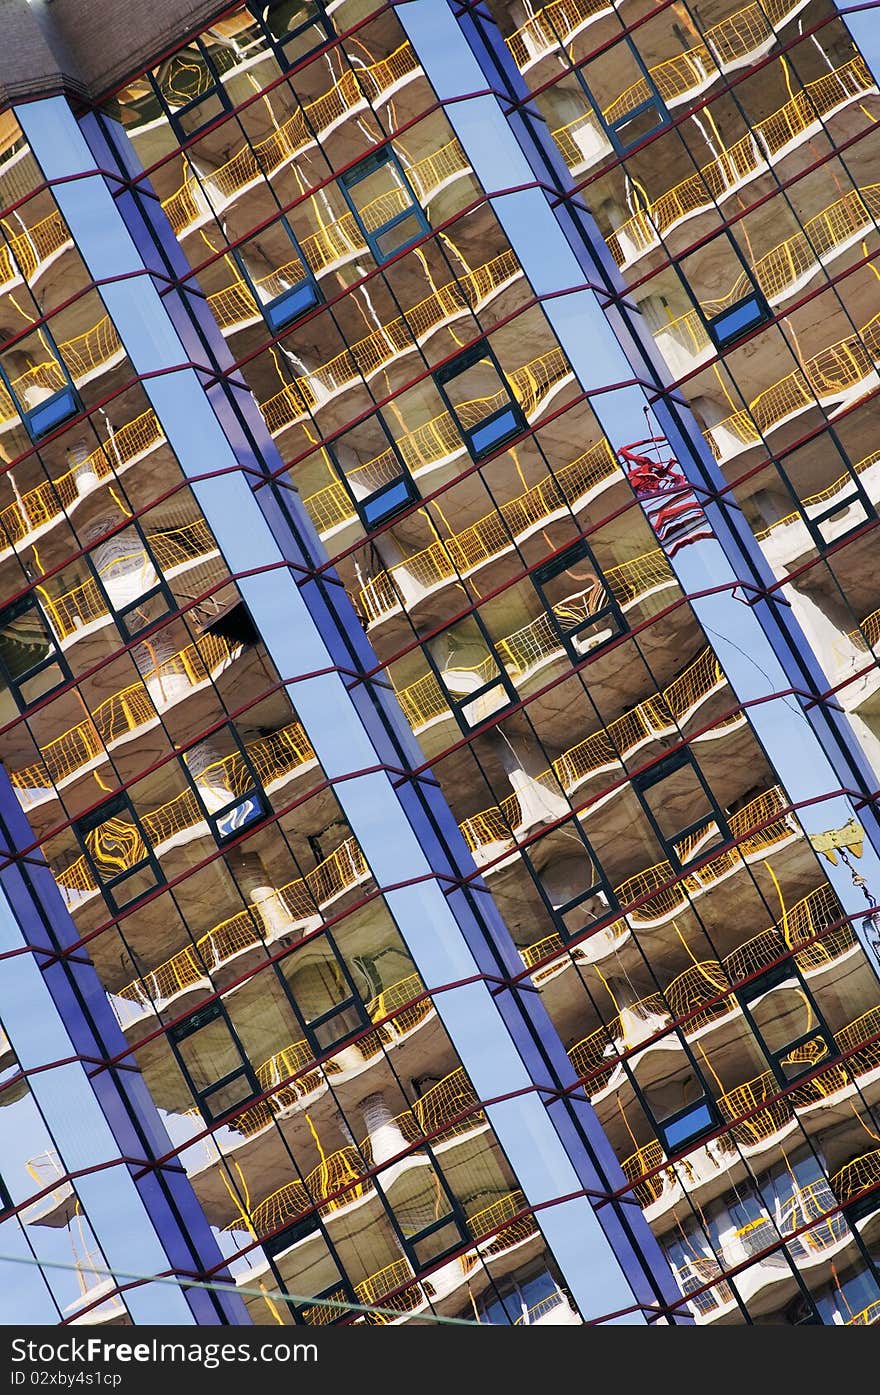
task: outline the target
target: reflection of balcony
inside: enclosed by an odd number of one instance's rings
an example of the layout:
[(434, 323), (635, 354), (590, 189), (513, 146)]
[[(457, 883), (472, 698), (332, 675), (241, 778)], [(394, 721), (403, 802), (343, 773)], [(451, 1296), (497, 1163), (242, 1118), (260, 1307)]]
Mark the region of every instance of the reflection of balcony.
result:
[(880, 1322), (880, 1299), (875, 1301), (848, 1319), (846, 1325), (873, 1325)]
[[(81, 1296), (65, 1308), (70, 1325), (114, 1325), (128, 1322), (128, 1314), (120, 1294), (112, 1291), (117, 1287), (117, 1281), (110, 1275), (99, 1251), (94, 1250), (76, 1259), (77, 1280), (81, 1291)], [(88, 1311), (78, 1312), (88, 1305)]]
[[(109, 317), (105, 316), (95, 326), (70, 340), (59, 344), (58, 349), (73, 382), (82, 385), (120, 360), (125, 356), (125, 350)], [(53, 358), (29, 369), (11, 382), (19, 401), (29, 406), (36, 393), (40, 397), (61, 391), (67, 387), (67, 380), (58, 362)], [(20, 420), (18, 411), (9, 392), (4, 385), (0, 385), (0, 430), (18, 425)]]
[[(699, 67), (714, 70), (713, 63), (724, 69), (737, 67), (777, 44), (777, 29), (804, 8), (806, 0), (762, 0), (761, 4), (751, 3), (705, 30), (705, 43), (669, 61), (674, 73), (678, 64), (694, 55)], [(613, 14), (616, 7), (614, 0), (553, 0), (505, 40), (521, 73), (546, 55), (572, 40), (593, 21), (605, 15)], [(668, 64), (661, 64), (650, 70), (656, 81), (658, 68), (666, 71)]]
[[(110, 623), (111, 615), (107, 608), (107, 601), (95, 581), (90, 578), (63, 595), (52, 598), (41, 585), (37, 587), (42, 607), (60, 643), (77, 638), (87, 630)], [(219, 556), (218, 547), (204, 520), (200, 518), (145, 535), (157, 569), (167, 578)], [(149, 560), (141, 547), (138, 552), (123, 556), (115, 556), (98, 572), (110, 580), (121, 573), (125, 562), (133, 562), (135, 571), (145, 573), (149, 568)]]
[[(709, 647), (661, 693), (657, 693), (561, 754), (546, 771), (534, 778), (553, 794), (561, 786), (569, 795), (599, 773), (620, 771), (620, 761), (631, 758), (640, 748), (677, 731), (713, 693), (721, 690), (727, 682), (713, 651)], [(479, 863), (514, 845), (514, 831), (524, 826), (524, 810), (515, 792), (494, 808), (487, 809), (463, 821), (461, 827), (469, 848)], [(407, 716), (417, 731), (434, 708), (423, 679), (397, 694)], [(510, 647), (512, 636), (496, 645), (503, 657), (516, 660), (521, 654)], [(740, 726), (744, 718), (738, 713), (713, 728), (714, 733)], [(551, 630), (552, 653), (560, 652), (558, 636)], [(534, 665), (538, 652), (536, 645), (526, 652)], [(521, 668), (518, 662), (514, 674)]]
[[(373, 1179), (367, 1175), (372, 1165), (371, 1141), (368, 1137), (359, 1147), (350, 1144), (327, 1157), (304, 1179), (288, 1182), (229, 1225), (228, 1230), (246, 1229), (255, 1236), (271, 1233), (290, 1223), (317, 1202), (319, 1213), (327, 1217), (374, 1191)], [(408, 1144), (417, 1145), (424, 1141), (426, 1133), (433, 1133), (448, 1120), (470, 1109), (469, 1117), (452, 1124), (432, 1139), (433, 1147), (485, 1126), (485, 1116), (477, 1107), (479, 1100), (460, 1068), (431, 1089), (393, 1122)], [(418, 1155), (410, 1154), (401, 1162), (403, 1166), (421, 1164)]]
[(104, 480), (113, 480), (131, 465), (145, 457), (165, 439), (158, 421), (151, 410), (111, 433), (105, 446), (98, 447), (66, 473), (54, 481), (47, 481), (22, 495), (14, 503), (0, 510), (0, 527), (4, 536), (0, 547), (0, 556), (11, 547), (28, 543), (73, 511), (81, 500)]
[[(314, 753), (299, 722), (293, 723), (247, 746), (248, 755), (263, 789), (269, 791), (313, 763)], [(162, 806), (141, 816), (141, 824), (155, 853), (208, 832), (204, 813), (194, 791), (186, 789)], [(203, 789), (227, 793), (229, 802), (247, 795), (253, 789), (253, 776), (237, 752), (207, 766), (199, 773), (198, 780)], [(79, 904), (84, 897), (99, 890), (84, 855), (64, 868), (54, 872), (56, 883), (67, 901)], [(147, 853), (143, 843), (136, 834), (118, 853), (118, 871), (138, 864)], [(360, 878), (360, 862), (352, 864), (352, 873)]]
[(39, 1190), (51, 1189), (39, 1199), (22, 1209), (21, 1217), (26, 1225), (48, 1224), (54, 1226), (66, 1225), (78, 1212), (79, 1204), (70, 1181), (66, 1179), (66, 1172), (55, 1149), (50, 1149), (26, 1161), (26, 1168)]
[(651, 202), (615, 230), (606, 240), (617, 264), (623, 268), (660, 243), (658, 238), (687, 219), (713, 207), (713, 201), (721, 203), (758, 174), (767, 171), (808, 136), (821, 129), (820, 117), (827, 120), (831, 115), (870, 92), (877, 93), (876, 81), (860, 55), (808, 84), (775, 113), (753, 125), (750, 132), (689, 177)]
[[(815, 546), (806, 528), (802, 512), (793, 512), (778, 519), (767, 527), (755, 533), (757, 542), (766, 543), (772, 540), (774, 553), (789, 561)], [(852, 477), (849, 473), (840, 477), (825, 489), (804, 499), (802, 503), (803, 513), (808, 514), (821, 510), (828, 515), (823, 506), (832, 501), (837, 495), (852, 495)], [(880, 462), (880, 451), (876, 451), (851, 466), (852, 474), (864, 475)], [(880, 500), (880, 488), (870, 486), (865, 482), (866, 491), (872, 502)], [(850, 637), (854, 643), (859, 643), (861, 639), (856, 631)], [(790, 541), (786, 535), (789, 530), (796, 530)], [(827, 532), (828, 522), (824, 525)]]
[[(738, 1009), (729, 985), (741, 982), (779, 958), (782, 945), (778, 929), (771, 927), (741, 945), (722, 961), (710, 960), (693, 963), (662, 990), (628, 1007), (626, 1020), (617, 1015), (569, 1049), (569, 1057), (579, 1079), (587, 1079), (591, 1098), (606, 1089), (614, 1076), (622, 1083), (616, 1052), (639, 1044), (633, 1038), (633, 1024), (641, 1020), (651, 1023), (651, 1034), (670, 1022), (688, 1017), (682, 1029), (686, 1038), (702, 1032), (708, 1025)], [(874, 1008), (835, 1034), (842, 1053), (854, 1047), (848, 1068), (834, 1066), (795, 1091), (789, 1100), (775, 1101), (753, 1117), (733, 1125), (730, 1133), (744, 1146), (764, 1141), (794, 1120), (793, 1106), (806, 1107), (851, 1086), (851, 1075), (864, 1076), (880, 1068), (880, 1044), (860, 1046), (865, 1039), (880, 1030), (880, 1009)], [(794, 906), (785, 933), (792, 949), (839, 917), (840, 908), (830, 888), (820, 887)], [(848, 925), (798, 952), (796, 960), (804, 973), (823, 969), (857, 945), (854, 933)], [(779, 1091), (773, 1077), (768, 1073), (720, 1097), (723, 1116), (731, 1121)], [(654, 1167), (662, 1160), (659, 1156), (645, 1166)], [(662, 1189), (662, 1177), (654, 1179)]]
[[(481, 282), (465, 280), (450, 283), (401, 315), (354, 343), (326, 363), (298, 377), (259, 405), (273, 437), (351, 388), (396, 363), (438, 329), (465, 314), (470, 303), (472, 285), (485, 291), (472, 305), (477, 309), (523, 273), (514, 266), (513, 253), (507, 253), (467, 275), (472, 278), (485, 277)], [(573, 378), (573, 372), (558, 347), (523, 367), (507, 373), (507, 379), (527, 418)], [(507, 395), (499, 391), (497, 404), (486, 399), (460, 405), (458, 411), (465, 428), (475, 424), (496, 407), (507, 405)]]
[[(261, 141), (246, 145), (222, 165), (205, 174), (205, 183), (209, 185), (215, 202), (214, 212), (218, 213), (242, 192), (274, 174), (307, 149), (316, 145), (315, 135), (327, 133), (354, 112), (369, 107), (368, 98), (381, 100), (422, 73), (415, 54), (405, 42), (384, 60), (358, 68), (357, 75), (350, 69), (324, 94), (294, 112)], [(162, 205), (176, 235), (180, 236), (211, 215), (212, 210), (197, 185), (187, 178), (178, 190), (163, 201)]]
[[(195, 946), (187, 946), (144, 977), (136, 979), (110, 998), (122, 1027), (196, 988), (210, 991), (212, 986), (207, 975), (233, 959), (282, 936), (315, 928), (321, 923), (319, 911), (353, 888), (369, 879), (370, 872), (354, 838), (350, 838), (306, 875), (251, 903), (252, 911), (243, 910), (215, 926), (197, 940)], [(56, 879), (69, 876), (67, 871), (56, 875)], [(83, 880), (89, 876), (83, 867)], [(262, 921), (263, 933), (257, 928)]]
[[(604, 570), (604, 579), (614, 598), (624, 611), (656, 591), (678, 585), (661, 549), (653, 549), (646, 553)], [(514, 681), (535, 665), (537, 648), (546, 652), (547, 641), (555, 639), (555, 648), (561, 648), (557, 634), (548, 616), (544, 615), (496, 644)], [(402, 611), (404, 606), (392, 579), (395, 568), (377, 574), (360, 592), (357, 597), (368, 625), (373, 626), (390, 615)], [(437, 569), (449, 568), (448, 577), (454, 576), (446, 543), (419, 553), (425, 573), (437, 575)], [(412, 564), (409, 560), (398, 565), (408, 572)], [(579, 598), (570, 596), (569, 601), (574, 602)]]
[[(468, 1216), (468, 1227), (477, 1244), (458, 1258), (444, 1265), (427, 1279), (417, 1280), (409, 1262), (401, 1257), (354, 1286), (357, 1303), (390, 1309), (401, 1314), (399, 1318), (380, 1313), (359, 1315), (354, 1321), (359, 1324), (383, 1325), (400, 1321), (432, 1306), (464, 1284), (484, 1262), (523, 1244), (538, 1234), (537, 1224), (532, 1214), (520, 1215), (528, 1206), (522, 1191), (512, 1191), (499, 1197), (490, 1205)], [(303, 1310), (302, 1317), (308, 1325), (323, 1326), (337, 1320), (338, 1310), (317, 1307)], [(239, 1280), (248, 1286), (250, 1276), (246, 1272)], [(333, 1297), (345, 1301), (345, 1293), (340, 1290)], [(290, 1224), (294, 1218), (287, 1216), (284, 1223)]]
[(157, 713), (148, 688), (158, 697), (164, 685), (177, 697), (181, 680), (193, 690), (205, 684), (242, 651), (240, 646), (206, 632), (198, 641), (143, 672), (143, 681), (122, 689), (91, 709), (89, 718), (64, 732), (40, 748), (41, 761), (11, 772), (10, 778), (22, 808), (27, 809), (54, 796), (55, 790), (69, 780), (106, 760), (108, 751), (114, 743), (157, 721)]
[[(329, 1087), (329, 1081), (358, 1072), (361, 1066), (348, 1054), (344, 1063), (334, 1057), (315, 1067), (315, 1051), (304, 1039), (289, 1045), (259, 1066), (256, 1073), (262, 1091), (273, 1091), (267, 1098), (236, 1116), (233, 1127), (246, 1138), (268, 1126), (276, 1115), (282, 1117), (309, 1102)], [(365, 1009), (369, 1018), (378, 1024), (377, 1029), (354, 1042), (354, 1051), (364, 1067), (385, 1054), (384, 1048), (399, 1042), (421, 1026), (435, 1011), (432, 999), (424, 995), (424, 987), (418, 975), (413, 974), (390, 986), (367, 1003)], [(466, 1081), (460, 1069), (427, 1091), (412, 1107), (425, 1132), (432, 1132), (445, 1119), (474, 1103), (463, 1091)], [(392, 1123), (405, 1134), (405, 1115)], [(449, 1101), (454, 1100), (459, 1109), (449, 1108)], [(393, 1013), (392, 1020), (383, 1021)]]
[(851, 404), (872, 390), (880, 360), (880, 313), (855, 332), (824, 348), (804, 361), (802, 366), (762, 391), (749, 404), (747, 410), (738, 411), (708, 428), (703, 433), (717, 461), (726, 461), (748, 448), (788, 420), (819, 405), (825, 407)]
[(7, 243), (0, 247), (0, 288), (25, 280), (32, 286), (41, 272), (63, 249), (72, 244), (72, 236), (60, 214), (57, 210), (32, 226), (14, 234), (7, 232)]
[[(514, 549), (515, 545), (559, 517), (567, 516), (568, 508), (575, 513), (600, 486), (623, 476), (608, 443), (604, 439), (575, 461), (556, 469), (554, 473), (458, 533), (435, 541), (382, 575), (392, 577), (399, 571), (406, 579), (408, 590), (427, 595), (460, 576), (468, 576)], [(378, 582), (370, 582), (358, 593), (357, 602), (371, 622), (383, 613), (379, 597), (373, 598)]]

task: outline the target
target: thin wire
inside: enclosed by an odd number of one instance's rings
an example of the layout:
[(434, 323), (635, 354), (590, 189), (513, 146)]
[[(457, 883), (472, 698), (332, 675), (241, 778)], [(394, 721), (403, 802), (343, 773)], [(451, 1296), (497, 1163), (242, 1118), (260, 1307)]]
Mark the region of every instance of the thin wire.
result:
[[(401, 1310), (376, 1306), (369, 1306), (346, 1301), (327, 1299), (253, 1288), (214, 1281), (202, 1281), (118, 1271), (89, 1263), (87, 1273), (105, 1276), (114, 1279), (138, 1280), (150, 1283), (169, 1284), (183, 1289), (198, 1288), (213, 1292), (272, 1299), (314, 1307), (326, 1307), (371, 1315), (388, 1316), (398, 1319), (403, 1315)], [(74, 1272), (82, 1276), (83, 1271), (80, 1266), (56, 1261), (0, 1254), (0, 1263), (22, 1264), (42, 1269), (48, 1267)], [(444, 1316), (434, 1313), (426, 1313), (419, 1316), (440, 1324), (473, 1326), (484, 1325), (471, 1320)]]

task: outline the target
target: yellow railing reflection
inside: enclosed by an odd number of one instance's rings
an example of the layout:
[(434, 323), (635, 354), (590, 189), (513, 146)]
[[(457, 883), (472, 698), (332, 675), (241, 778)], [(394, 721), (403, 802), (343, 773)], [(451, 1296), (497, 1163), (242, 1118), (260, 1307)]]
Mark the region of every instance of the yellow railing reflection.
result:
[[(246, 145), (223, 164), (205, 173), (204, 180), (217, 200), (224, 204), (264, 177), (268, 178), (316, 143), (315, 136), (366, 105), (368, 96), (374, 98), (405, 80), (416, 77), (422, 70), (412, 49), (405, 42), (384, 60), (358, 68), (357, 75), (350, 68), (327, 92), (277, 124), (270, 135), (252, 145)], [(162, 205), (175, 233), (180, 236), (209, 213), (210, 209), (192, 175), (187, 173), (181, 186), (163, 201)]]
[[(629, 1007), (627, 1020), (656, 1018), (658, 1032), (662, 1025), (691, 1014), (681, 1028), (685, 1036), (693, 1035), (721, 1016), (736, 1010), (737, 1004), (729, 986), (762, 969), (770, 959), (778, 959), (784, 948), (779, 929), (774, 926), (740, 946), (722, 961), (710, 960), (695, 963), (676, 977), (658, 994), (652, 994)], [(616, 1014), (568, 1050), (569, 1057), (579, 1079), (587, 1079), (591, 1096), (606, 1088), (619, 1062), (614, 1041), (625, 1047), (636, 1044), (628, 1040), (627, 1022)], [(836, 1034), (841, 1052), (855, 1047), (848, 1070), (860, 1076), (880, 1067), (880, 1045), (859, 1045), (880, 1029), (880, 1009), (872, 1009)], [(813, 934), (843, 913), (829, 887), (820, 887), (793, 908), (794, 920)], [(760, 1088), (767, 1096), (779, 1092), (769, 1074), (722, 1097), (722, 1109), (730, 1120), (756, 1102), (755, 1091)], [(849, 1084), (850, 1075), (844, 1067), (832, 1067), (805, 1085), (805, 1096), (792, 1095), (796, 1103), (810, 1103)], [(804, 969), (803, 956), (821, 949), (821, 964), (828, 964), (858, 942), (849, 926), (797, 955), (797, 961)], [(742, 1125), (742, 1133), (754, 1142), (754, 1136), (767, 1137), (768, 1123), (778, 1127), (778, 1119), (791, 1119), (791, 1103), (783, 1101), (755, 1118)]]
[[(217, 545), (204, 519), (198, 518), (145, 536), (158, 570), (166, 575), (188, 564), (202, 563), (219, 555)], [(60, 596), (52, 597), (42, 585), (37, 587), (41, 605), (58, 639), (64, 641), (89, 624), (107, 621), (110, 617), (106, 600), (96, 582), (90, 578)], [(125, 556), (114, 556), (111, 561), (98, 568), (99, 575), (109, 578), (125, 571), (126, 564), (131, 563), (132, 574), (148, 576), (153, 571), (142, 548)], [(152, 580), (142, 588), (146, 591), (156, 582)]]
[[(58, 350), (74, 383), (80, 383), (124, 354), (124, 349), (110, 317), (105, 316), (96, 325), (79, 335), (58, 345)], [(35, 395), (58, 392), (68, 384), (63, 371), (56, 358), (52, 357), (40, 364), (35, 365), (10, 381), (17, 398), (26, 408), (35, 404)], [(5, 385), (0, 384), (0, 424), (18, 419), (18, 412), (12, 397)]]
[[(841, 107), (876, 88), (875, 79), (860, 54), (834, 70), (807, 84), (782, 107), (765, 119), (755, 123), (750, 131), (699, 170), (654, 200), (626, 221), (606, 240), (618, 265), (622, 266), (659, 242), (658, 234), (665, 234), (684, 219), (721, 201), (733, 188), (757, 174), (787, 146)], [(561, 147), (570, 164), (583, 158), (571, 138), (570, 127), (589, 119), (582, 117), (566, 128), (561, 128)]]
[(152, 450), (165, 439), (158, 421), (152, 411), (147, 411), (133, 421), (115, 430), (106, 445), (97, 447), (80, 462), (57, 479), (46, 482), (24, 493), (13, 503), (0, 510), (0, 548), (7, 544), (17, 545), (38, 529), (61, 519), (82, 495), (76, 480), (84, 480), (84, 492), (92, 479), (99, 481), (110, 479), (123, 468)]
[[(852, 476), (847, 474), (839, 477), (827, 488), (813, 495), (806, 497), (802, 502), (805, 511), (830, 501), (843, 492), (852, 493)], [(802, 521), (802, 513), (794, 512), (777, 520), (771, 525), (755, 534), (758, 541), (764, 542), (777, 531)], [(880, 451), (869, 454), (851, 467), (854, 474), (858, 475), (865, 472), (880, 461)], [(855, 630), (850, 636), (853, 640), (860, 633)], [(872, 617), (868, 617), (863, 626), (867, 624)]]
[(121, 737), (156, 719), (156, 710), (144, 684), (167, 682), (182, 675), (192, 687), (206, 680), (240, 652), (240, 647), (208, 633), (173, 656), (157, 663), (143, 674), (143, 681), (121, 690), (92, 709), (88, 718), (39, 748), (42, 761), (11, 772), (11, 781), (24, 808), (40, 800), (42, 791), (49, 791), (92, 762), (106, 757), (105, 747)]
[[(317, 1203), (320, 1215), (327, 1216), (359, 1199), (373, 1190), (373, 1179), (365, 1175), (373, 1165), (371, 1140), (368, 1136), (358, 1147), (352, 1144), (328, 1156), (302, 1180), (294, 1180), (277, 1189), (226, 1228), (230, 1230), (245, 1228), (258, 1235), (273, 1231), (292, 1221), (300, 1213)], [(460, 1067), (435, 1086), (392, 1122), (401, 1135), (401, 1152), (406, 1146), (426, 1142), (426, 1134), (450, 1122), (440, 1139), (446, 1139), (471, 1131), (485, 1122), (483, 1112), (475, 1109), (479, 1099)], [(469, 1218), (469, 1228), (477, 1241), (526, 1205), (521, 1193), (510, 1193)], [(466, 1109), (476, 1110), (467, 1120), (453, 1123), (457, 1114)], [(332, 1193), (352, 1183), (341, 1196), (333, 1197)]]
[[(394, 576), (398, 570), (403, 571), (415, 584), (428, 590), (460, 575), (466, 575), (513, 548), (515, 540), (519, 540), (558, 513), (565, 511), (566, 504), (573, 506), (596, 486), (622, 472), (608, 443), (604, 439), (576, 460), (556, 470), (554, 476), (548, 476), (459, 533), (434, 542), (420, 552), (413, 554), (397, 567), (392, 567), (382, 576)], [(373, 598), (375, 583), (371, 582), (358, 593), (358, 600), (369, 621), (375, 620), (381, 612)]]
[(822, 349), (805, 360), (802, 368), (793, 371), (757, 395), (749, 404), (747, 410), (736, 412), (703, 432), (716, 458), (721, 459), (730, 453), (720, 433), (727, 433), (739, 446), (753, 444), (788, 418), (817, 405), (817, 399), (839, 398), (861, 385), (865, 395), (871, 390), (880, 356), (880, 313), (865, 324), (859, 330)]
[(265, 920), (268, 934), (277, 933), (279, 922), (287, 925), (292, 933), (297, 925), (319, 919), (319, 909), (368, 877), (369, 871), (355, 839), (350, 838), (302, 878), (295, 879), (254, 903), (251, 910), (244, 910), (218, 924), (198, 939), (194, 945), (181, 950), (150, 973), (125, 986), (115, 996), (147, 1011), (198, 985), (205, 985), (208, 972), (217, 970), (224, 962), (264, 943), (264, 937), (257, 928), (257, 917)]
[(717, 314), (747, 294), (754, 280), (770, 303), (779, 299), (804, 277), (814, 272), (838, 248), (859, 234), (872, 229), (880, 219), (880, 183), (851, 190), (805, 222), (801, 231), (779, 244), (752, 263), (752, 279), (744, 271), (724, 297), (701, 302), (705, 312), (710, 315)]
[[(676, 728), (677, 723), (688, 718), (699, 704), (726, 685), (726, 678), (712, 649), (708, 648), (665, 689), (644, 700), (629, 712), (562, 753), (548, 770), (536, 776), (536, 781), (553, 794), (561, 788), (569, 794), (598, 772), (620, 770), (620, 763), (642, 746)], [(522, 825), (523, 813), (519, 798), (514, 793), (496, 806), (464, 820), (460, 826), (471, 851), (500, 843), (512, 845), (514, 830)], [(396, 695), (415, 730), (433, 713), (424, 684), (416, 693), (407, 688)], [(558, 636), (550, 635), (556, 641), (547, 652), (559, 651)], [(742, 718), (737, 714), (728, 720), (730, 725), (740, 724)]]
[(880, 1322), (880, 1300), (876, 1300), (847, 1320), (846, 1325), (873, 1325)]
[[(468, 275), (473, 279), (448, 284), (398, 317), (380, 327), (309, 372), (301, 374), (259, 405), (270, 431), (275, 435), (362, 379), (368, 379), (416, 348), (416, 343), (469, 308), (476, 308), (505, 284), (522, 274), (511, 253), (506, 253)], [(574, 376), (561, 350), (557, 348), (510, 374), (507, 378), (527, 417), (550, 390)], [(508, 400), (502, 390), (495, 399), (484, 399), (460, 405), (458, 412), (466, 428), (473, 425)], [(494, 278), (494, 289), (487, 289), (490, 277)], [(480, 297), (468, 287), (479, 287)]]
[[(838, 1201), (843, 1204), (880, 1185), (880, 1149), (874, 1149), (848, 1162), (830, 1177), (832, 1189)], [(880, 1205), (880, 1192), (877, 1197)]]
[(32, 281), (41, 266), (59, 251), (72, 242), (71, 234), (60, 212), (56, 210), (29, 228), (12, 233), (8, 219), (4, 221), (4, 230), (7, 235), (7, 241), (0, 249), (0, 285), (11, 283), (22, 278)]
[[(264, 787), (285, 778), (315, 758), (300, 723), (295, 722), (264, 738), (249, 744), (247, 750), (253, 768)], [(186, 789), (162, 806), (141, 816), (141, 824), (151, 847), (155, 849), (183, 833), (206, 827), (202, 810), (194, 791)], [(230, 800), (248, 793), (253, 783), (250, 769), (236, 752), (208, 766), (211, 788), (227, 790)], [(87, 859), (83, 856), (55, 873), (55, 878), (62, 890), (80, 897), (99, 888), (90, 870)], [(134, 865), (144, 857), (146, 850), (138, 838), (122, 858), (120, 870)], [(359, 877), (362, 863), (357, 861), (351, 870)], [(319, 869), (308, 875), (314, 877)]]
[[(233, 1126), (243, 1135), (250, 1136), (267, 1126), (276, 1115), (288, 1111), (326, 1085), (326, 1078), (340, 1075), (343, 1067), (332, 1057), (319, 1068), (314, 1064), (316, 1054), (306, 1040), (302, 1039), (287, 1046), (257, 1067), (257, 1077), (262, 1090), (273, 1092), (266, 1099), (237, 1115)], [(415, 972), (386, 989), (365, 1005), (368, 1018), (380, 1025), (355, 1043), (355, 1049), (366, 1063), (384, 1055), (384, 1048), (417, 1028), (435, 1011), (432, 999), (424, 997), (412, 1005), (412, 1000), (424, 993), (424, 984)], [(463, 1072), (457, 1072), (427, 1091), (414, 1106), (426, 1132), (438, 1127), (438, 1109), (443, 1119), (452, 1117), (456, 1110), (450, 1108), (442, 1115), (444, 1103), (450, 1096), (463, 1100)], [(389, 1021), (382, 1021), (394, 1008), (410, 1002)], [(466, 1099), (461, 1108), (469, 1107)]]
[[(762, 0), (761, 4), (751, 3), (704, 30), (705, 44), (689, 52), (701, 54), (700, 63), (713, 71), (715, 62), (722, 65), (735, 63), (762, 48), (777, 43), (776, 30), (801, 8), (804, 0)], [(552, 0), (505, 40), (518, 67), (523, 71), (537, 59), (568, 42), (595, 18), (612, 13), (616, 7), (615, 0)]]

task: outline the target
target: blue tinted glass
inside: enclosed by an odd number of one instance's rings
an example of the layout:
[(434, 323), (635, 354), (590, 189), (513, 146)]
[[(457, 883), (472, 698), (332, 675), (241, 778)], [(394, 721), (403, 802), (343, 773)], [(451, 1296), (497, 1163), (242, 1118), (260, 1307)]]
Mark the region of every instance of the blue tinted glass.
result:
[(708, 1104), (702, 1102), (673, 1122), (663, 1130), (667, 1151), (672, 1151), (694, 1137), (710, 1129), (714, 1123)]
[(763, 307), (756, 296), (751, 296), (714, 318), (710, 323), (718, 342), (724, 343), (762, 322), (765, 316)]
[(72, 388), (64, 388), (27, 414), (25, 420), (31, 435), (37, 437), (47, 433), (78, 411), (77, 400)]
[(364, 519), (368, 525), (373, 526), (410, 501), (413, 497), (409, 480), (402, 478), (393, 483), (384, 490), (375, 494), (363, 502), (362, 506)]
[(281, 294), (263, 308), (264, 317), (272, 330), (278, 330), (319, 302), (317, 288), (311, 280), (305, 280)]
[(217, 830), (221, 836), (228, 836), (247, 826), (262, 815), (262, 809), (259, 801), (255, 795), (245, 799), (223, 814), (218, 816), (216, 820)]
[(508, 407), (481, 423), (470, 435), (470, 443), (474, 452), (481, 453), (490, 449), (499, 442), (520, 429), (517, 417), (512, 407)]

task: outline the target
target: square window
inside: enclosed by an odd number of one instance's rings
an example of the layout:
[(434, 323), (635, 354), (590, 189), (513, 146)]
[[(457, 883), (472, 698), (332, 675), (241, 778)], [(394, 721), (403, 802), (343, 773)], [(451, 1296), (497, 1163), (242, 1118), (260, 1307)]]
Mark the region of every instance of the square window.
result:
[(717, 845), (730, 837), (729, 829), (689, 751), (682, 750), (659, 761), (648, 770), (633, 777), (632, 784), (673, 866), (679, 871)]
[[(177, 609), (154, 555), (139, 525), (134, 522), (95, 545), (89, 557), (112, 612), (125, 638), (130, 641)], [(169, 559), (173, 565), (179, 550), (172, 540), (168, 548)], [(163, 534), (157, 533), (153, 540), (161, 550), (164, 542)]]
[(565, 941), (586, 932), (594, 923), (617, 911), (616, 897), (577, 820), (572, 819), (534, 841), (521, 851), (541, 896)]
[(231, 109), (229, 99), (222, 86), (203, 46), (195, 41), (176, 52), (152, 71), (152, 78), (174, 130), (182, 142), (195, 135), (209, 124)]
[(259, 1093), (259, 1084), (240, 1044), (219, 1003), (214, 1001), (168, 1030), (168, 1038), (203, 1115), (209, 1123), (237, 1108)]
[(778, 1082), (783, 1087), (837, 1053), (832, 1037), (824, 1024), (814, 999), (796, 964), (789, 961), (771, 969), (735, 993), (743, 1013), (771, 1066)]
[(620, 155), (624, 155), (640, 142), (670, 123), (669, 113), (637, 48), (629, 36), (625, 37), (576, 71), (615, 150)]
[(307, 57), (334, 37), (334, 29), (326, 15), (323, 6), (314, 0), (249, 0), (249, 9), (261, 23), (262, 27), (283, 65), (291, 66)]
[(626, 623), (587, 542), (582, 541), (568, 548), (557, 557), (535, 569), (531, 574), (533, 582), (567, 651), (575, 662), (626, 630)]
[(393, 517), (419, 498), (418, 490), (403, 461), (396, 443), (380, 413), (376, 412), (336, 438), (331, 445), (323, 447), (325, 456), (344, 483), (354, 506), (365, 528), (369, 530)]
[(382, 264), (430, 231), (430, 226), (395, 153), (388, 147), (365, 158), (340, 177), (339, 185), (376, 262)]
[(6, 407), (0, 399), (0, 414), (7, 417), (11, 409), (19, 415), (32, 440), (37, 442), (83, 409), (66, 367), (47, 329), (44, 325), (39, 331), (26, 337), (0, 353), (0, 397), (11, 399)]
[(717, 347), (722, 348), (738, 339), (770, 318), (769, 308), (761, 295), (756, 290), (706, 322), (708, 330)]
[(273, 333), (278, 333), (320, 302), (322, 295), (305, 257), (286, 218), (282, 218), (247, 243), (233, 250), (233, 256), (256, 304)]
[(463, 730), (467, 732), (518, 700), (518, 694), (501, 663), (480, 617), (476, 614), (446, 630), (422, 646), (446, 695), (449, 705)]
[(70, 679), (70, 674), (47, 620), (33, 596), (25, 596), (0, 612), (0, 671), (20, 711), (24, 711), (33, 703)]
[(487, 342), (482, 341), (435, 372), (434, 378), (443, 399), (473, 459), (478, 460), (497, 449), (506, 441), (527, 429), (528, 423)]
[(97, 884), (114, 913), (120, 910), (163, 883), (164, 879), (130, 800), (126, 794), (121, 793), (77, 821), (74, 827)]
[(640, 1054), (632, 1057), (625, 1063), (636, 1090), (657, 1130), (657, 1137), (666, 1154), (679, 1150), (699, 1137), (719, 1127), (720, 1121), (716, 1107), (695, 1064), (682, 1034), (676, 1029), (662, 1038), (663, 1047), (677, 1046), (680, 1050), (674, 1054), (669, 1050), (668, 1063), (661, 1078), (640, 1088), (636, 1082), (639, 1069)]
[(220, 845), (240, 835), (242, 831), (268, 815), (268, 803), (246, 752), (233, 728), (228, 724), (205, 740), (188, 749), (182, 756), (183, 764), (192, 783), (213, 834)]

